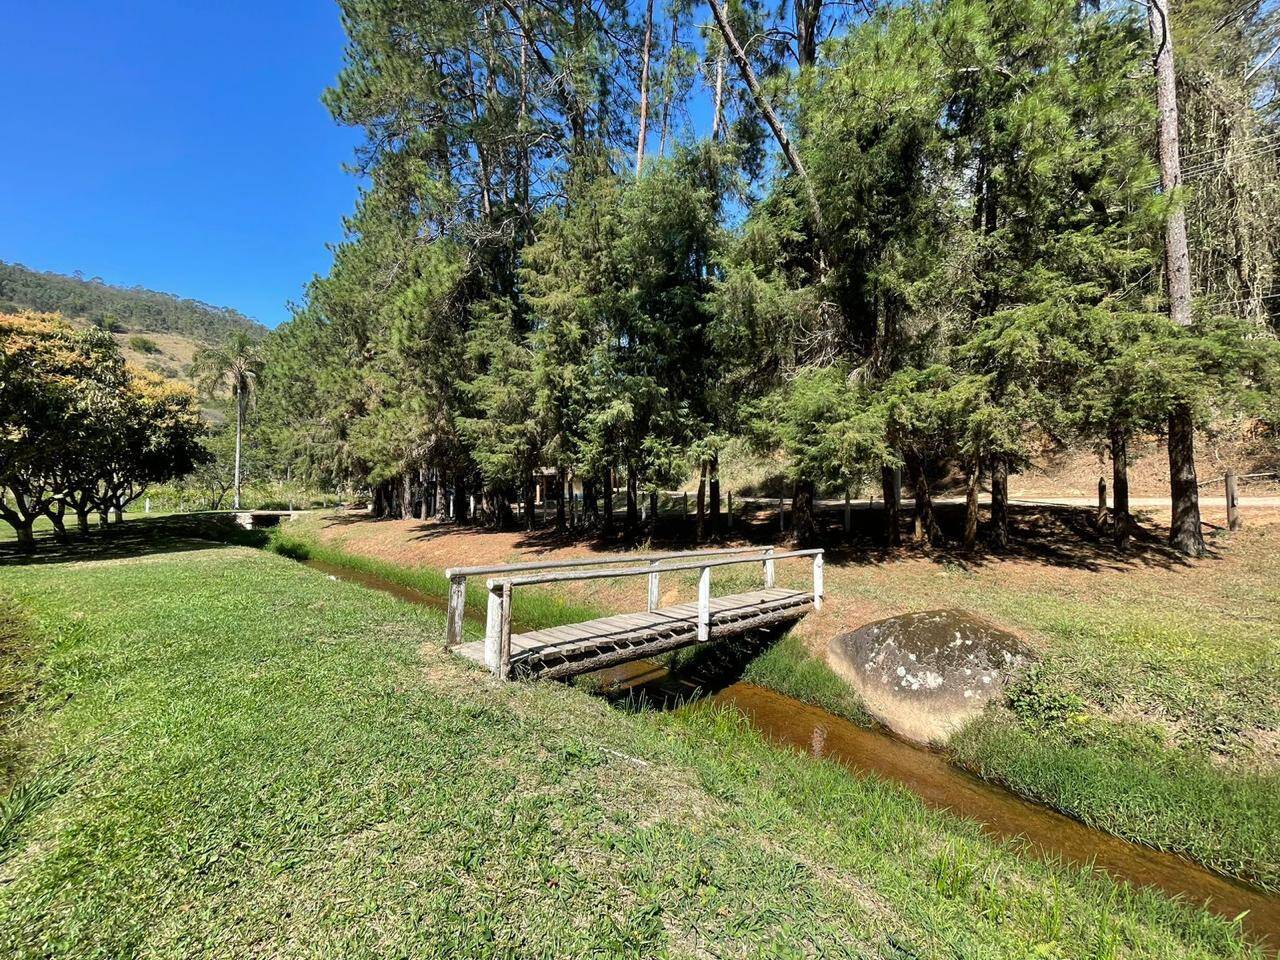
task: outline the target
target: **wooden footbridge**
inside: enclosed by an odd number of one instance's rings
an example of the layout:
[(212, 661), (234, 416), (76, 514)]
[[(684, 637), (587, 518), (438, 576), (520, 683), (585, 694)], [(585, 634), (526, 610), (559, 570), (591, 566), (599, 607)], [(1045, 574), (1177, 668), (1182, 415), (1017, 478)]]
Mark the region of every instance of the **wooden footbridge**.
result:
[[(637, 557), (578, 559), (447, 569), (450, 586), (446, 641), (449, 649), (490, 669), (497, 677), (565, 677), (695, 644), (739, 636), (753, 630), (796, 622), (812, 609), (821, 609), (823, 597), (823, 550), (776, 551), (770, 546), (642, 555), (643, 562)], [(512, 598), (516, 589), (539, 585), (640, 576), (648, 577), (647, 610), (512, 635)], [(488, 598), (485, 641), (462, 643), (467, 579), (485, 576)], [(736, 565), (760, 565), (763, 587), (748, 592), (712, 598), (712, 570)], [(698, 570), (698, 600), (660, 608), (660, 577), (664, 574)], [(804, 558), (812, 563), (812, 589), (803, 591), (776, 586), (775, 563)]]

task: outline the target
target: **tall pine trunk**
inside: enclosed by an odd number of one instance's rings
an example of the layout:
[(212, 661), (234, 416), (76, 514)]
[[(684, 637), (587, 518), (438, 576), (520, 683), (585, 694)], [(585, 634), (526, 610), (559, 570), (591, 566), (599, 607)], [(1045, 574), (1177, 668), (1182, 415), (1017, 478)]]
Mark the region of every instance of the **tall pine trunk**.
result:
[(625, 530), (629, 536), (634, 536), (639, 530), (638, 498), (638, 480), (634, 466), (629, 464), (627, 472), (626, 491), (626, 509)]
[(527, 530), (532, 531), (537, 527), (536, 506), (536, 483), (532, 469), (526, 471), (524, 490), (524, 500), (525, 526)]
[(966, 507), (963, 537), (963, 544), (966, 549), (972, 549), (976, 546), (978, 529), (979, 507), (980, 458), (976, 457), (968, 467), (966, 489)]
[(1205, 548), (1198, 502), (1198, 485), (1194, 457), (1194, 423), (1189, 409), (1181, 406), (1170, 415), (1168, 423), (1168, 446), (1172, 508), (1170, 543), (1180, 552), (1188, 556), (1197, 557), (1205, 555)]
[(1131, 533), (1131, 521), (1129, 499), (1127, 437), (1123, 427), (1113, 426), (1110, 435), (1110, 443), (1113, 473), (1113, 532), (1116, 545), (1123, 549), (1129, 545)]
[(592, 477), (583, 477), (583, 502), (584, 524), (590, 527), (599, 527), (599, 509), (596, 480)]
[(638, 178), (641, 173), (645, 152), (648, 118), (649, 92), (649, 82), (654, 0), (648, 0), (647, 4), (642, 53), (641, 76), (639, 90), (639, 106), (638, 133), (635, 170)]
[(882, 496), (885, 506), (886, 540), (889, 546), (898, 546), (901, 542), (901, 536), (899, 520), (900, 505), (898, 475), (897, 471), (889, 465), (882, 465), (881, 470)]
[[(1169, 0), (1150, 0), (1147, 4), (1149, 27), (1153, 44), (1157, 102), (1158, 142), (1162, 191), (1166, 197), (1173, 196), (1182, 184), (1173, 34)], [(1199, 511), (1194, 452), (1194, 425), (1191, 408), (1180, 403), (1170, 414), (1168, 422), (1171, 503), (1170, 543), (1177, 551), (1190, 556), (1203, 556), (1205, 549)], [(1169, 206), (1165, 227), (1165, 268), (1170, 320), (1176, 326), (1185, 328), (1192, 324), (1191, 305), (1192, 286), (1187, 238), (1185, 210), (1180, 201)]]
[(700, 475), (696, 498), (696, 538), (698, 543), (704, 542), (707, 538), (707, 521), (706, 498), (708, 475), (708, 464), (704, 460), (700, 467)]
[(812, 480), (800, 479), (795, 481), (793, 488), (792, 507), (792, 537), (799, 546), (810, 546), (818, 541), (818, 532), (814, 507), (815, 485)]
[(611, 537), (615, 530), (614, 503), (614, 476), (612, 467), (606, 467), (603, 472), (603, 532), (606, 537)]
[(454, 494), (454, 522), (462, 523), (467, 520), (467, 508), (468, 504), (467, 493), (467, 487), (464, 475), (460, 470), (455, 477)]
[(721, 495), (718, 468), (718, 455), (713, 455), (710, 464), (710, 478), (709, 482), (710, 500), (710, 528), (711, 536), (718, 538), (721, 533), (721, 504), (720, 499)]
[(991, 456), (990, 465), (992, 532), (992, 542), (999, 549), (1007, 548), (1009, 541), (1008, 508), (1008, 494), (1007, 487), (1008, 465), (1007, 458), (1001, 454)]
[(448, 515), (448, 502), (449, 498), (446, 475), (444, 469), (437, 469), (436, 474), (435, 515), (438, 520), (445, 520)]
[(566, 529), (565, 477), (565, 471), (563, 467), (557, 467), (555, 475), (557, 488), (556, 505), (556, 515), (555, 528), (558, 533), (563, 533)]
[(907, 459), (913, 487), (914, 499), (913, 519), (914, 523), (914, 539), (918, 542), (937, 543), (940, 539), (940, 533), (937, 524), (926, 471), (923, 460), (917, 453), (909, 453)]

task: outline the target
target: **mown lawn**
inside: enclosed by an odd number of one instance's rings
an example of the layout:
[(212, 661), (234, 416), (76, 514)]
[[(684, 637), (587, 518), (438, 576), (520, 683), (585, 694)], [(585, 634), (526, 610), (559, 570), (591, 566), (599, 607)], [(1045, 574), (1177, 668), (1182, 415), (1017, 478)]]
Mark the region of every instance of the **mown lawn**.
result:
[(19, 759), (0, 811), (0, 956), (879, 956), (1052, 957), (1241, 955), (1230, 924), (1148, 892), (1134, 892), (1091, 874), (1028, 862), (984, 839), (973, 825), (927, 810), (901, 789), (773, 748), (727, 714), (633, 715), (617, 711), (582, 691), (558, 684), (500, 685), (442, 653), (442, 616), (325, 576), (267, 552), (157, 539), (133, 557), (72, 552), (50, 563), (0, 567), (0, 589), (38, 667), (33, 702), (14, 705)]

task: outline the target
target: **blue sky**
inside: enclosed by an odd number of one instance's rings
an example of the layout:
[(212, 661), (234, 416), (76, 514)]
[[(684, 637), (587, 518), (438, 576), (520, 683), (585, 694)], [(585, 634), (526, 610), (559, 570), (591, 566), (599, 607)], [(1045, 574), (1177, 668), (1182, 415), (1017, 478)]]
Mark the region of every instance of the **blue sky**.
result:
[(219, 0), (209, 3), (162, 0), (76, 0), (0, 0), (5, 43), (0, 62), (0, 88), (5, 91), (6, 146), (0, 150), (0, 259), (65, 273), (78, 269), (112, 283), (145, 286), (237, 309), (272, 326), (287, 318), (287, 301), (300, 299), (305, 281), (330, 265), (327, 244), (341, 239), (341, 216), (353, 207), (358, 182), (342, 168), (352, 157), (359, 133), (335, 125), (318, 99), (340, 68), (343, 37), (336, 5), (328, 0)]

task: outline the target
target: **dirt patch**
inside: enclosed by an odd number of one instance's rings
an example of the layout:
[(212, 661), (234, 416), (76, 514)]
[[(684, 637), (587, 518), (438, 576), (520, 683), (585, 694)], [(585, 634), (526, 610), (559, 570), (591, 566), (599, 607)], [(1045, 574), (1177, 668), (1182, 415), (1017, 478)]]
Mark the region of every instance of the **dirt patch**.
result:
[[(1027, 469), (1009, 477), (1010, 493), (1013, 497), (1039, 495), (1096, 497), (1098, 478), (1103, 477), (1111, 485), (1111, 465), (1106, 453), (1087, 450), (1058, 450), (1047, 448), (1033, 456)], [(1227, 425), (1213, 435), (1201, 433), (1197, 436), (1197, 471), (1202, 481), (1220, 477), (1230, 470), (1241, 476), (1280, 469), (1280, 454), (1275, 441), (1254, 424)], [(1168, 495), (1169, 471), (1166, 446), (1158, 437), (1138, 437), (1130, 442), (1129, 482), (1131, 497), (1162, 497)], [(1274, 495), (1280, 491), (1280, 483), (1274, 480), (1257, 480), (1242, 486), (1241, 496)]]

